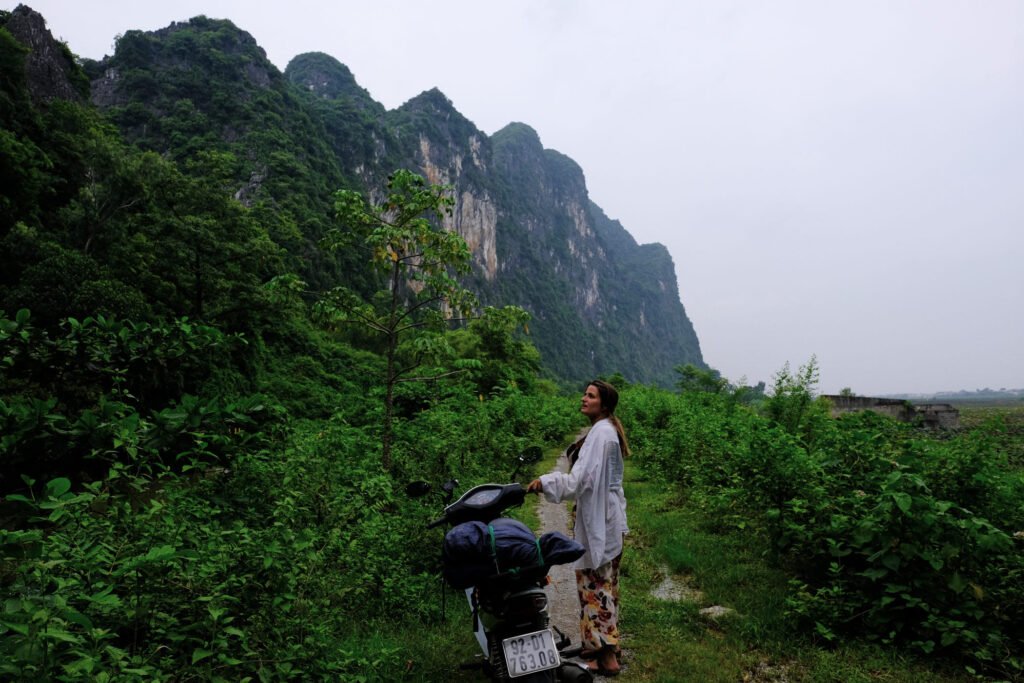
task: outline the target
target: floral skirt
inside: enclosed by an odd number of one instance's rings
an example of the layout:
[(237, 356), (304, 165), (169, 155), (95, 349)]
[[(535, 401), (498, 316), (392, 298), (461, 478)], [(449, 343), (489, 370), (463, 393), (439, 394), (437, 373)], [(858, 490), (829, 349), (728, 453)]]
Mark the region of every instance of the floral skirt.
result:
[(621, 555), (595, 569), (576, 570), (577, 586), (581, 608), (580, 614), (583, 651), (595, 651), (607, 646), (614, 646), (617, 650), (619, 642), (618, 617), (619, 611), (619, 591), (618, 578)]

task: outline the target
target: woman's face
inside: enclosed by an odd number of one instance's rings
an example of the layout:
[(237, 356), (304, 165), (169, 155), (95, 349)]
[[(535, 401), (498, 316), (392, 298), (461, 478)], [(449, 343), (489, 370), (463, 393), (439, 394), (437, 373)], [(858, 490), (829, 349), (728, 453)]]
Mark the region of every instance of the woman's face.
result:
[(592, 385), (588, 385), (581, 399), (581, 413), (593, 420), (601, 416), (602, 410), (600, 395), (596, 386)]

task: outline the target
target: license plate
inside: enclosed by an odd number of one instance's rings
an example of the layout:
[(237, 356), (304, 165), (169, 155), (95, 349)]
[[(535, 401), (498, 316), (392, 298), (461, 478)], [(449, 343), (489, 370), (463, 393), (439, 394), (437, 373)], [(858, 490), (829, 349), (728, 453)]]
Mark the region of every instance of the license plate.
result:
[(516, 677), (539, 671), (557, 667), (561, 663), (550, 628), (539, 631), (521, 635), (506, 639), (502, 641), (509, 677)]

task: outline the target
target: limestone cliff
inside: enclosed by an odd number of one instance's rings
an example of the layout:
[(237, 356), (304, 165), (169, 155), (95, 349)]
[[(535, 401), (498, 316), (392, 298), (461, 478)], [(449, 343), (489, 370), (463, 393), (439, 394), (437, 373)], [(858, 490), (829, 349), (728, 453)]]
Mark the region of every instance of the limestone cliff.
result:
[(227, 21), (199, 17), (152, 33), (129, 31), (119, 40), (114, 56), (84, 65), (93, 82), (92, 98), (135, 144), (182, 158), (221, 148), (235, 158), (236, 196), (273, 222), (272, 234), (318, 288), (367, 276), (356, 251), (341, 256), (340, 262), (325, 263), (313, 245), (331, 223), (331, 192), (340, 187), (359, 187), (375, 196), (391, 170), (400, 166), (415, 169), (431, 181), (451, 186), (457, 205), (444, 227), (462, 234), (472, 250), (474, 270), (468, 282), (486, 305), (519, 304), (532, 313), (531, 333), (551, 375), (574, 382), (619, 371), (630, 380), (672, 385), (675, 365), (702, 362), (697, 338), (680, 301), (672, 260), (662, 245), (638, 245), (619, 223), (609, 219), (589, 198), (583, 171), (571, 158), (543, 146), (535, 130), (516, 122), (488, 137), (460, 113), (442, 92), (430, 89), (391, 112), (373, 100), (348, 69), (328, 55), (313, 53), (296, 57), (283, 74), (270, 63), (253, 38)]
[(89, 91), (89, 84), (75, 64), (73, 55), (67, 46), (54, 39), (41, 15), (25, 5), (18, 5), (8, 16), (2, 26), (26, 49), (25, 68), (29, 92), (34, 104), (39, 105), (57, 99), (79, 101), (86, 99)]
[(445, 227), (458, 232), (466, 241), (472, 251), (477, 273), (489, 282), (493, 282), (498, 273), (497, 240), (497, 208), (489, 186), (490, 141), (476, 126), (462, 116), (439, 90), (433, 89), (409, 101), (385, 118), (385, 124), (405, 146), (407, 157), (401, 165), (413, 165), (430, 183), (452, 186), (456, 204), (452, 214), (445, 222)]

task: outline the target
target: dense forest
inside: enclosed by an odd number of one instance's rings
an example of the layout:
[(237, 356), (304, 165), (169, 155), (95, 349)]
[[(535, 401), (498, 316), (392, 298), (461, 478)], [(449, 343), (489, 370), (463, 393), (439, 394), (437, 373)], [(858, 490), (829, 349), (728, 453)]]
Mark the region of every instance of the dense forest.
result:
[[(454, 680), (471, 640), (464, 621), (448, 620), (439, 593), (437, 549), (423, 532), (440, 499), (405, 496), (408, 483), (458, 478), (461, 487), (510, 478), (517, 454), (534, 445), (553, 453), (581, 428), (572, 382), (599, 370), (591, 358), (579, 363), (559, 340), (603, 332), (593, 349), (605, 375), (622, 388), (621, 410), (635, 452), (627, 467), (632, 531), (623, 563), (626, 632), (635, 636), (626, 675), (641, 680), (869, 680), (879, 678), (878, 647), (892, 680), (1024, 677), (1024, 428), (1001, 414), (954, 433), (935, 433), (870, 413), (833, 418), (815, 391), (817, 365), (781, 369), (770, 388), (737, 386), (705, 367), (676, 291), (671, 259), (660, 245), (641, 245), (586, 197), (581, 170), (518, 123), (487, 138), (433, 90), (388, 113), (365, 93), (342, 65), (324, 55), (301, 55), (281, 75), (250, 38), (227, 22), (198, 18), (155, 33), (128, 32), (105, 63), (81, 61), (44, 31), (41, 17), (23, 7), (0, 18), (0, 679), (23, 681)], [(551, 199), (578, 207), (595, 239), (579, 249), (617, 274), (598, 286), (593, 307), (578, 307), (577, 278), (547, 276), (580, 268), (582, 258), (539, 262), (580, 227), (567, 214), (551, 214)], [(742, 618), (709, 626), (694, 607), (656, 602), (649, 591), (666, 573), (692, 576), (705, 590), (736, 602)], [(787, 667), (782, 679), (749, 662), (753, 652)], [(610, 314), (612, 310), (647, 311), (648, 329)], [(666, 334), (678, 345), (675, 358), (652, 344)], [(476, 227), (493, 224), (493, 254)]]

